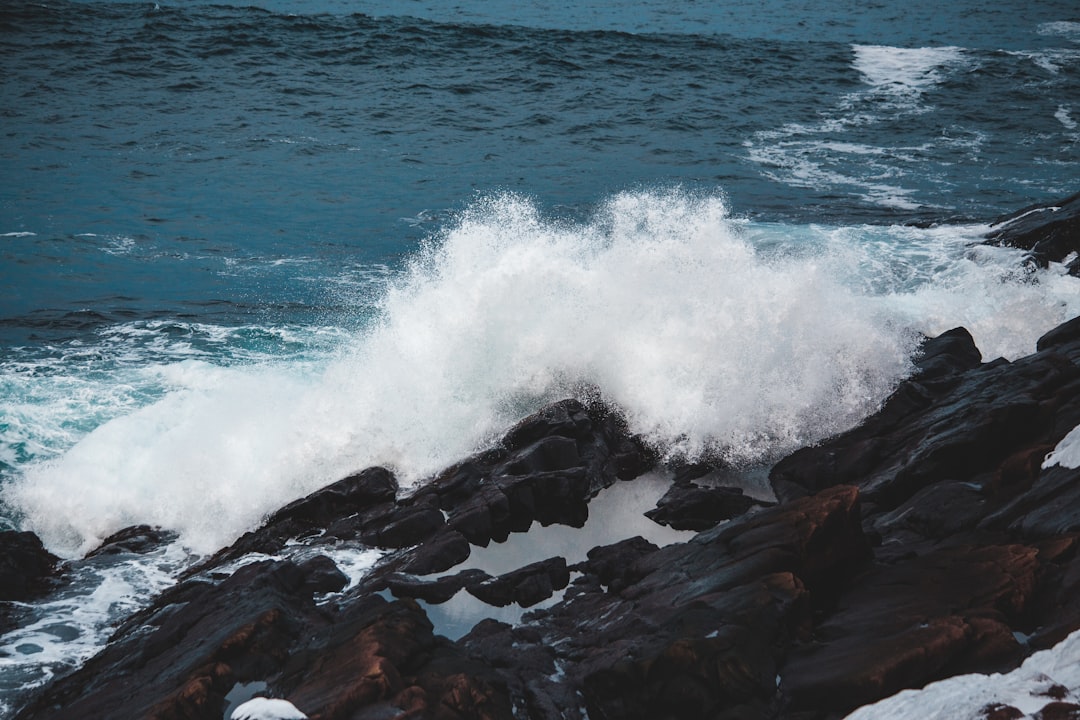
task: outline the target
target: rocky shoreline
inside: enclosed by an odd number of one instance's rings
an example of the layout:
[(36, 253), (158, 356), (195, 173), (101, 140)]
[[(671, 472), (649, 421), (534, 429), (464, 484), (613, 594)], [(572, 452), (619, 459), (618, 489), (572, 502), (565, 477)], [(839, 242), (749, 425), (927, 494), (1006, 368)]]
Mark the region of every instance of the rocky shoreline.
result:
[[(16, 718), (225, 718), (252, 694), (286, 699), (309, 718), (367, 720), (395, 718), (486, 719), (836, 718), (902, 690), (965, 673), (1007, 672), (1080, 628), (1080, 469), (1045, 459), (1080, 422), (1080, 317), (1045, 333), (1034, 354), (1013, 362), (984, 358), (962, 327), (925, 341), (916, 369), (873, 416), (846, 433), (782, 459), (769, 472), (775, 499), (752, 496), (728, 484), (729, 468), (707, 464), (657, 469), (657, 457), (608, 408), (567, 400), (550, 405), (512, 428), (497, 446), (459, 462), (414, 491), (404, 492), (387, 469), (369, 468), (280, 509), (261, 526), (188, 571), (176, 584), (118, 627), (106, 647), (76, 672), (52, 682)], [(583, 558), (543, 557), (501, 574), (464, 566), (473, 552), (541, 527), (582, 527), (596, 497), (659, 472), (668, 485), (648, 517), (690, 536), (661, 546), (635, 534), (582, 551)], [(1068, 273), (1080, 275), (1080, 195), (1048, 208), (1030, 208), (998, 224), (988, 241), (1026, 248), (1034, 265), (1063, 262)], [(61, 565), (29, 533), (2, 533), (0, 627), (8, 603), (46, 592)], [(532, 608), (510, 622), (484, 618), (453, 639), (433, 623), (434, 608), (464, 594), (491, 608)], [(141, 553), (170, 540), (167, 533), (139, 526), (113, 536), (95, 553)], [(374, 568), (352, 581), (331, 557), (342, 546), (382, 549)], [(1080, 717), (1080, 688), (1057, 686), (1032, 717)], [(986, 718), (1028, 717), (1008, 704), (976, 709)]]

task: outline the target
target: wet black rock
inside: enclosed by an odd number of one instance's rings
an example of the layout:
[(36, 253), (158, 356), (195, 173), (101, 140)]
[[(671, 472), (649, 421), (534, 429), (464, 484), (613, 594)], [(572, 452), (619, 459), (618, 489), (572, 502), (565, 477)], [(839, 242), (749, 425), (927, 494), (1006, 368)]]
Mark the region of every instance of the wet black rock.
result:
[(1067, 262), (1067, 269), (1071, 275), (1080, 276), (1080, 193), (1054, 203), (1033, 205), (999, 219), (987, 236), (989, 244), (1019, 248), (1029, 251), (1028, 259), (1039, 267), (1047, 267), (1050, 262)]
[(489, 605), (501, 607), (516, 603), (522, 607), (529, 607), (551, 597), (555, 591), (561, 590), (567, 586), (570, 576), (565, 559), (560, 556), (533, 563), (519, 569), (466, 587), (468, 592)]
[(49, 588), (58, 574), (60, 559), (46, 550), (38, 537), (33, 532), (0, 531), (0, 601), (26, 601), (40, 594)]
[(471, 546), (468, 540), (459, 532), (449, 530), (441, 533), (413, 550), (407, 555), (404, 563), (401, 567), (402, 571), (410, 574), (422, 576), (446, 571), (468, 559), (471, 553)]
[(432, 580), (425, 580), (400, 573), (394, 573), (386, 577), (385, 581), (388, 588), (395, 597), (419, 599), (432, 604), (439, 604), (447, 601), (464, 588), (490, 580), (491, 576), (479, 569), (468, 569), (455, 574), (443, 576)]
[(98, 547), (86, 554), (86, 558), (90, 558), (107, 555), (126, 554), (143, 554), (164, 546), (176, 539), (177, 533), (146, 525), (138, 525), (123, 529), (104, 539)]
[(680, 530), (704, 530), (743, 514), (756, 505), (756, 501), (745, 495), (741, 488), (723, 487), (705, 487), (689, 482), (673, 484), (657, 504), (656, 508), (645, 513), (646, 516), (658, 523)]

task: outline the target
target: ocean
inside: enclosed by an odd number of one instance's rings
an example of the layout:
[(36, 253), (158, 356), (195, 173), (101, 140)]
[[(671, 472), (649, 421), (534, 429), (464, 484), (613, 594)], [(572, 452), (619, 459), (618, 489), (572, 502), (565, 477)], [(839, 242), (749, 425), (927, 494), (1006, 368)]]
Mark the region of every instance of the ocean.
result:
[[(799, 0), (717, 3), (641, 0), (513, 3), (458, 0), (251, 0), (236, 2), (3, 1), (0, 10), (0, 529), (31, 529), (71, 564), (74, 581), (64, 592), (20, 608), (22, 627), (0, 638), (0, 717), (15, 710), (32, 689), (87, 660), (107, 638), (111, 626), (198, 557), (228, 543), (285, 503), (372, 463), (391, 467), (407, 486), (497, 439), (507, 426), (552, 399), (602, 398), (668, 458), (718, 458), (748, 471), (859, 422), (908, 374), (920, 338), (965, 325), (987, 359), (1030, 354), (1042, 332), (1080, 313), (1080, 281), (1057, 267), (1025, 269), (1019, 252), (977, 244), (996, 216), (1080, 191), (1080, 14), (1072, 0), (849, 3)], [(139, 522), (174, 530), (178, 541), (148, 556), (78, 561), (107, 535)]]

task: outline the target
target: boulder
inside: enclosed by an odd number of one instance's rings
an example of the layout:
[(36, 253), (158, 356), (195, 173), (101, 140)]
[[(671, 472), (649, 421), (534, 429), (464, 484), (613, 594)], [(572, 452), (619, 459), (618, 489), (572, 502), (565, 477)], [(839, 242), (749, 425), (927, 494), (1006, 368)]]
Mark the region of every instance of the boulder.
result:
[(175, 532), (145, 525), (138, 525), (123, 529), (106, 538), (98, 547), (87, 553), (86, 558), (108, 555), (125, 554), (144, 554), (163, 546), (175, 540), (177, 536)]
[(647, 517), (658, 523), (680, 530), (704, 530), (743, 514), (757, 503), (739, 488), (721, 487), (705, 487), (689, 482), (673, 484), (657, 503), (657, 507), (645, 513)]
[(1045, 267), (1051, 262), (1067, 262), (1067, 269), (1070, 275), (1080, 276), (1080, 193), (1054, 203), (1033, 205), (999, 219), (987, 236), (987, 244), (1019, 248), (1029, 251), (1028, 260), (1039, 267)]
[(0, 531), (0, 601), (26, 601), (41, 594), (51, 587), (53, 580), (58, 576), (60, 559), (45, 549), (40, 539), (33, 532)]
[(461, 533), (453, 530), (444, 530), (408, 554), (401, 570), (409, 574), (422, 576), (446, 571), (468, 559), (471, 553), (470, 543)]
[(447, 601), (463, 588), (489, 580), (492, 577), (482, 570), (474, 569), (468, 569), (455, 574), (441, 577), (434, 580), (427, 581), (399, 573), (394, 573), (386, 578), (386, 585), (394, 596), (400, 598), (412, 598), (419, 599), (432, 604), (439, 604)]
[(516, 603), (522, 607), (529, 607), (551, 597), (555, 591), (562, 590), (569, 582), (569, 572), (565, 559), (560, 556), (527, 565), (517, 570), (477, 583), (467, 585), (466, 589), (473, 596), (490, 605), (501, 607)]

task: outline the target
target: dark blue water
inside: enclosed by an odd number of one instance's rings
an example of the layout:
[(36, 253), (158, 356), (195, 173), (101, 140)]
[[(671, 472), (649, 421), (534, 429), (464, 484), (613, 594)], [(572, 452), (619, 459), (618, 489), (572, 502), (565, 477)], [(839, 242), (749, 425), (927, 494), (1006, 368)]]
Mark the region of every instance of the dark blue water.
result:
[[(261, 265), (301, 256), (344, 272), (391, 264), (477, 194), (504, 189), (527, 194), (552, 213), (579, 216), (617, 190), (672, 184), (725, 192), (736, 214), (769, 219), (891, 222), (980, 219), (1070, 191), (1078, 173), (1078, 20), (1071, 2), (995, 6), (927, 3), (847, 9), (798, 3), (721, 7), (640, 3), (461, 7), (447, 3), (263, 3), (271, 9), (194, 4), (9, 2), (3, 7), (3, 179), (0, 185), (0, 233), (34, 232), (30, 239), (5, 237), (2, 269), (4, 337), (16, 339), (44, 322), (70, 325), (85, 305), (112, 321), (129, 313), (274, 314), (280, 304), (309, 315), (329, 304), (318, 285), (289, 272), (261, 273)], [(864, 63), (887, 74), (873, 86), (857, 66), (856, 45), (957, 48), (942, 65), (874, 57)], [(246, 270), (242, 278), (228, 272), (229, 261)], [(108, 254), (120, 242), (127, 254)]]
[(188, 552), (212, 552), (284, 502), (370, 463), (386, 463), (411, 483), (486, 442), (546, 399), (599, 391), (664, 453), (759, 464), (860, 420), (908, 373), (918, 335), (967, 325), (987, 358), (1028, 353), (1041, 332), (1080, 312), (1080, 286), (1055, 267), (1033, 275), (1020, 270), (1017, 255), (972, 247), (994, 216), (1080, 191), (1080, 15), (1073, 1), (838, 3), (774, 0), (763, 3), (535, 2), (271, 0), (237, 3), (4, 1), (0, 15), (0, 527), (33, 528), (57, 552), (74, 558), (123, 525), (148, 521), (180, 532), (170, 558), (127, 568), (87, 569), (66, 603), (38, 609), (23, 629), (0, 640), (0, 715), (49, 673), (77, 665), (104, 640), (110, 622), (166, 582)]

